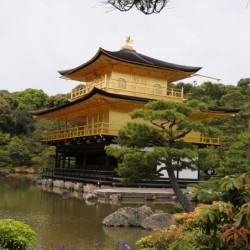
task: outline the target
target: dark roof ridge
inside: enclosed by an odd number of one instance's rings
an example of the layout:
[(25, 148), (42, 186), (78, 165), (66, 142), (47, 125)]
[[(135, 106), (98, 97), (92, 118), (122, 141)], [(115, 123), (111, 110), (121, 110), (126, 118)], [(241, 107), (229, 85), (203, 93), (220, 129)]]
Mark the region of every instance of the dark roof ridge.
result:
[(131, 54), (132, 53), (139, 58), (147, 63), (154, 65), (153, 64), (153, 63), (143, 58), (139, 52), (138, 54), (135, 50), (131, 50)]
[[(152, 66), (150, 67), (165, 69), (177, 71), (191, 72), (195, 72), (199, 71), (202, 67), (189, 66), (171, 63), (156, 59), (137, 52), (138, 51), (127, 49), (126, 48), (118, 51), (110, 51), (102, 49), (103, 52), (108, 56), (112, 56), (113, 58), (132, 63), (136, 64), (140, 64), (146, 66)], [(134, 57), (133, 59), (131, 56), (132, 55), (142, 60), (142, 62), (140, 61), (136, 61)]]
[(79, 66), (72, 69), (58, 71), (59, 74), (63, 75), (67, 75), (72, 73), (88, 65), (97, 60), (100, 56), (104, 54), (108, 57), (124, 62), (129, 63), (150, 67), (166, 70), (189, 72), (194, 73), (200, 70), (203, 67), (198, 67), (182, 65), (178, 64), (171, 63), (156, 59), (142, 54), (137, 52), (134, 50), (124, 48), (118, 51), (109, 51), (104, 49), (100, 47), (94, 57)]
[(32, 111), (29, 112), (33, 115), (39, 115), (51, 112), (68, 107), (72, 106), (90, 98), (96, 94), (99, 94), (104, 96), (118, 98), (123, 99), (136, 101), (145, 102), (145, 103), (153, 100), (154, 99), (142, 98), (143, 97), (129, 96), (111, 93), (105, 91), (94, 87), (90, 92), (83, 96), (71, 102), (66, 103), (60, 106), (54, 107), (49, 109)]

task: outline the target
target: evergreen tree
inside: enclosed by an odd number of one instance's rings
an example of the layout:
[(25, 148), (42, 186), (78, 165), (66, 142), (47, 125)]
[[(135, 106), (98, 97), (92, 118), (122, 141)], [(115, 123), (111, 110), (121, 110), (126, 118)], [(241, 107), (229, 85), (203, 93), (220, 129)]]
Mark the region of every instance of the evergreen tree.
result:
[(15, 119), (14, 120), (14, 116), (9, 104), (8, 103), (5, 99), (0, 96), (0, 130), (2, 130), (4, 132), (8, 133), (12, 132)]
[[(210, 136), (218, 135), (219, 131), (209, 125), (208, 120), (195, 120), (191, 118), (191, 115), (199, 113), (202, 109), (206, 109), (205, 105), (197, 102), (181, 103), (157, 101), (146, 104), (144, 109), (135, 111), (131, 113), (132, 119), (140, 119), (145, 122), (133, 122), (129, 123), (120, 131), (118, 136), (121, 147), (114, 147), (110, 146), (106, 147), (107, 153), (117, 158), (119, 162), (117, 170), (118, 174), (126, 179), (127, 181), (134, 182), (146, 177), (147, 178), (153, 175), (158, 174), (163, 170), (167, 171), (170, 183), (178, 199), (185, 211), (192, 211), (193, 207), (180, 188), (175, 175), (175, 170), (188, 169), (197, 170), (197, 163), (202, 157), (207, 159), (207, 149), (199, 149), (195, 146), (183, 140), (186, 135), (193, 131), (204, 133)], [(158, 165), (162, 167), (157, 170)]]
[(235, 141), (231, 143), (230, 147), (226, 150), (225, 154), (224, 161), (221, 162), (221, 166), (219, 170), (219, 171), (225, 175), (232, 174), (238, 174), (246, 172), (250, 172), (250, 129), (248, 128), (249, 129), (242, 133), (237, 136)]
[(11, 159), (14, 166), (18, 166), (27, 165), (31, 164), (31, 156), (30, 152), (26, 146), (20, 138), (16, 136), (14, 136), (11, 140), (9, 145), (8, 147), (8, 151), (10, 159)]

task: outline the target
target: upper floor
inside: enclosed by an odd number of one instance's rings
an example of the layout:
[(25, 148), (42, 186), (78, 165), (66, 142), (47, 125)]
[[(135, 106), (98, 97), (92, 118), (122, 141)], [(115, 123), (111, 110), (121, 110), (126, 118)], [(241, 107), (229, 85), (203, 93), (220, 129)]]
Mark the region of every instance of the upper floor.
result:
[[(131, 120), (129, 113), (134, 110), (143, 108), (146, 103), (152, 100), (157, 100), (162, 99), (168, 101), (182, 102), (184, 99), (183, 89), (173, 89), (171, 83), (191, 76), (201, 69), (200, 67), (194, 67), (175, 64), (152, 58), (137, 52), (131, 46), (125, 45), (121, 50), (114, 52), (108, 51), (100, 48), (92, 59), (75, 68), (59, 72), (64, 79), (69, 79), (74, 80), (80, 83), (76, 88), (72, 90), (70, 102), (64, 105), (47, 110), (33, 112), (33, 114), (39, 118), (57, 121), (57, 129), (44, 135), (43, 141), (49, 143), (66, 142), (69, 140), (76, 142), (88, 137), (109, 136), (117, 136), (119, 131), (127, 122)], [(219, 138), (210, 138), (207, 134), (191, 133), (184, 138), (185, 141), (200, 144), (204, 144), (219, 145)], [(212, 112), (208, 111), (194, 115), (189, 118), (196, 119), (201, 119), (214, 117), (219, 119), (228, 115), (224, 111)]]
[(163, 99), (171, 101), (182, 102), (184, 98), (183, 88), (179, 89), (168, 87), (168, 83), (161, 79), (157, 79), (149, 77), (131, 75), (118, 72), (112, 72), (111, 75), (105, 75), (95, 79), (87, 84), (83, 84), (72, 90), (71, 95), (70, 101), (73, 101), (89, 93), (93, 89), (95, 88), (103, 90), (106, 92), (123, 95), (130, 96), (140, 97), (155, 100)]
[(126, 45), (121, 48), (121, 50), (113, 52), (99, 48), (96, 54), (93, 58), (81, 65), (75, 68), (67, 70), (59, 71), (61, 78), (78, 81), (80, 85), (72, 90), (70, 101), (74, 101), (89, 93), (93, 88), (97, 88), (107, 92), (121, 95), (141, 97), (153, 100), (162, 99), (180, 102), (184, 100), (183, 89), (175, 89), (170, 86), (171, 83), (175, 81), (184, 79), (191, 76), (201, 69), (200, 67), (185, 66), (162, 61), (139, 53), (130, 46)]

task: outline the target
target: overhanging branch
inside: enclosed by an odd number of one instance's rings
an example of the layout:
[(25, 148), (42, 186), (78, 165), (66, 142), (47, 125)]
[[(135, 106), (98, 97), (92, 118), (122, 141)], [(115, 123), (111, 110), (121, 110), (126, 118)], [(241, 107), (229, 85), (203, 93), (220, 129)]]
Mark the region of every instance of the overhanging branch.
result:
[(112, 5), (116, 8), (121, 11), (127, 11), (131, 10), (134, 6), (140, 11), (147, 15), (149, 14), (156, 13), (160, 13), (165, 6), (166, 6), (169, 1), (170, 0), (107, 0), (108, 3)]

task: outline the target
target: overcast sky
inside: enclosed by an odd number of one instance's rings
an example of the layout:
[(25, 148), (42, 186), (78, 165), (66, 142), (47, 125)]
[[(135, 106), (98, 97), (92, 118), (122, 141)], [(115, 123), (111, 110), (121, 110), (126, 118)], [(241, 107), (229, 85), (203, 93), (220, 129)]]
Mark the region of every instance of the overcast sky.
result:
[[(78, 82), (64, 80), (59, 78), (58, 70), (70, 69), (76, 67), (92, 58), (100, 47), (112, 51), (118, 51), (125, 43), (125, 37), (129, 35), (134, 39), (133, 47), (138, 52), (164, 61), (192, 66), (199, 66), (203, 67), (200, 74), (221, 79), (221, 83), (236, 85), (240, 79), (250, 77), (250, 3), (247, 7), (248, 0), (171, 0), (165, 9), (159, 14), (145, 15), (136, 10), (125, 12), (120, 12), (107, 5), (101, 5), (106, 0), (0, 0), (0, 88), (12, 92), (25, 90), (27, 88), (41, 89), (49, 95), (68, 93), (73, 87), (77, 86)], [(189, 78), (189, 82), (197, 81), (199, 83), (210, 79), (204, 78)]]

